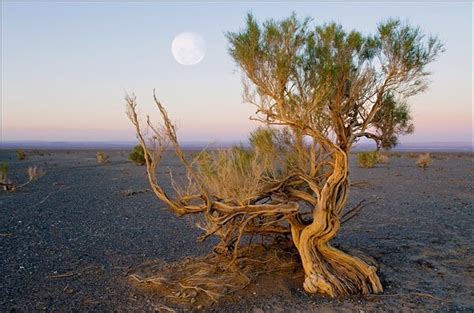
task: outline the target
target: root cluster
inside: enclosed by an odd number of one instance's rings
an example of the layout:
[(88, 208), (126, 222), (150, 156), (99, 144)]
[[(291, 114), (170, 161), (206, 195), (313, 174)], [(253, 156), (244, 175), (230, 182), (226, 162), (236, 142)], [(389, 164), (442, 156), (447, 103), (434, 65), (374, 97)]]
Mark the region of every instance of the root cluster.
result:
[(213, 254), (199, 258), (188, 258), (178, 262), (169, 264), (150, 264), (142, 266), (137, 272), (129, 277), (132, 283), (146, 292), (156, 294), (166, 305), (187, 309), (191, 308), (196, 309), (204, 308), (224, 298), (230, 298), (253, 282), (265, 275), (273, 275), (277, 272), (289, 274), (301, 269), (296, 251), (291, 248), (282, 248), (281, 244), (268, 246), (253, 244), (240, 249), (239, 255), (235, 260), (221, 255)]

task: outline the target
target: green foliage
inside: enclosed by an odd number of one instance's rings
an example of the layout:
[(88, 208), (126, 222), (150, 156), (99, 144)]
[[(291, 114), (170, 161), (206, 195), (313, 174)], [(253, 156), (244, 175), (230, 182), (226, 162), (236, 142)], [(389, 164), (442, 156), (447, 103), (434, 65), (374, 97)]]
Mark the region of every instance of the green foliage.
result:
[(358, 165), (363, 168), (371, 168), (375, 166), (378, 162), (378, 152), (376, 151), (372, 151), (370, 152), (361, 152), (357, 153), (357, 157)]
[(341, 147), (346, 148), (360, 137), (372, 138), (377, 141), (379, 147), (392, 148), (397, 142), (397, 135), (411, 133), (413, 129), (409, 108), (405, 101), (409, 97), (425, 90), (428, 84), (426, 66), (443, 51), (443, 46), (437, 37), (423, 35), (420, 29), (393, 19), (380, 23), (375, 34), (365, 35), (356, 31), (346, 31), (340, 24), (330, 23), (311, 27), (311, 19), (298, 20), (295, 14), (280, 21), (270, 20), (260, 24), (249, 13), (243, 31), (226, 33), (230, 44), (230, 54), (249, 80), (245, 90), (246, 100), (258, 105), (261, 122), (297, 126), (309, 133), (309, 129), (318, 131), (324, 134), (335, 134)]
[(17, 150), (16, 152), (18, 160), (24, 160), (26, 159), (26, 155), (25, 151), (20, 149), (21, 150)]
[[(304, 43), (307, 37), (306, 30), (309, 19), (299, 22), (294, 14), (290, 17), (280, 22), (272, 20), (265, 22), (262, 30), (253, 16), (250, 13), (247, 17), (247, 31), (239, 33), (227, 33), (227, 36), (232, 45), (229, 51), (231, 55), (235, 60), (239, 60), (241, 65), (248, 71), (255, 69), (261, 70), (275, 78), (277, 84), (275, 88), (284, 85), (291, 74), (293, 70), (293, 65), (297, 62), (298, 56), (296, 52)], [(276, 89), (268, 91), (273, 92), (277, 90)]]
[(227, 149), (212, 151), (204, 151), (195, 157), (194, 164), (199, 175), (207, 185), (222, 199), (251, 199), (253, 194), (258, 194), (269, 184), (299, 170), (303, 171), (307, 169), (306, 159), (302, 158), (298, 149), (299, 140), (296, 140), (298, 136), (287, 128), (261, 127), (253, 131), (249, 136), (250, 147), (237, 146)]
[(7, 162), (0, 162), (0, 182), (6, 182), (7, 178), (8, 171), (9, 167)]
[(268, 172), (270, 176), (274, 177), (286, 175), (300, 168), (305, 168), (304, 164), (305, 160), (300, 157), (306, 153), (300, 150), (306, 148), (302, 140), (301, 133), (295, 131), (291, 131), (288, 127), (278, 129), (273, 127), (259, 127), (249, 135), (249, 139), (251, 150), (255, 153), (258, 160), (264, 166), (268, 168)]
[(249, 140), (251, 147), (251, 149), (258, 153), (265, 154), (271, 154), (275, 152), (274, 134), (274, 130), (268, 127), (261, 127), (253, 131), (249, 136)]
[(376, 113), (374, 117), (373, 124), (374, 128), (381, 134), (373, 139), (376, 141), (378, 148), (389, 149), (395, 147), (398, 143), (398, 135), (412, 134), (414, 130), (414, 126), (412, 122), (412, 117), (410, 114), (410, 106), (405, 102), (397, 102), (393, 94), (389, 93), (383, 99), (381, 107)]
[(214, 167), (213, 161), (213, 157), (211, 153), (207, 151), (202, 151), (196, 156), (195, 161), (199, 173), (205, 177), (209, 178), (216, 174)]
[(252, 160), (254, 157), (253, 152), (245, 149), (243, 146), (236, 146), (232, 147), (229, 155), (230, 157), (229, 161), (235, 171), (237, 171), (243, 174), (248, 173), (249, 169), (250, 169)]
[(129, 155), (129, 160), (133, 161), (135, 164), (139, 165), (143, 165), (145, 164), (145, 160), (144, 151), (141, 145), (138, 145), (134, 147), (132, 151)]
[(404, 83), (408, 84), (405, 93), (408, 95), (413, 95), (425, 90), (427, 86), (425, 78), (430, 74), (424, 68), (437, 57), (440, 53), (444, 51), (443, 45), (437, 37), (431, 36), (427, 38), (421, 31), (419, 27), (413, 27), (403, 23), (399, 20), (395, 19), (391, 19), (379, 25), (378, 28), (377, 42), (380, 50), (390, 63), (394, 64), (394, 68), (385, 68), (384, 71), (400, 71), (406, 77)]

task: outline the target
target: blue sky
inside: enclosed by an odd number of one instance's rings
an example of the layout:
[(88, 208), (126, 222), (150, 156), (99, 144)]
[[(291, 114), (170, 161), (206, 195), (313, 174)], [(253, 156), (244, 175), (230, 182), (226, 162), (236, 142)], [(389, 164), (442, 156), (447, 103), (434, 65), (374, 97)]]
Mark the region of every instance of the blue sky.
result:
[[(241, 95), (242, 90), (241, 77), (227, 52), (228, 45), (224, 33), (237, 30), (243, 26), (245, 14), (252, 11), (259, 20), (287, 17), (294, 10), (300, 17), (311, 16), (317, 24), (336, 20), (348, 29), (356, 29), (365, 33), (373, 32), (378, 22), (389, 17), (398, 17), (422, 28), (425, 32), (437, 34), (446, 45), (446, 52), (431, 66), (433, 83), (427, 93), (417, 96), (411, 100), (416, 129), (415, 134), (402, 138), (402, 142), (472, 141), (472, 3), (344, 3), (340, 2), (326, 3), (122, 3), (25, 3), (3, 2), (2, 7), (2, 140), (133, 140), (134, 133), (126, 117), (123, 98), (125, 91), (137, 93), (141, 113), (156, 116), (151, 97), (153, 87), (178, 125), (180, 138), (185, 141), (242, 140), (256, 124), (248, 120), (255, 108), (242, 102)], [(203, 61), (195, 66), (182, 66), (173, 59), (170, 48), (173, 37), (184, 31), (198, 32), (206, 41), (207, 53)]]

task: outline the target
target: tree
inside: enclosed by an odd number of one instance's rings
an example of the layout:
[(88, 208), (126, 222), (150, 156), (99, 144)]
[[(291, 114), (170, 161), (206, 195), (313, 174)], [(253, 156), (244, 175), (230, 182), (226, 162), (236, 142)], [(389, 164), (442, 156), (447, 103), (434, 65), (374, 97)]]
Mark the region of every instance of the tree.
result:
[[(443, 46), (436, 37), (425, 37), (420, 29), (392, 19), (379, 24), (375, 34), (366, 36), (356, 31), (347, 32), (339, 25), (332, 23), (313, 27), (310, 19), (298, 20), (295, 14), (281, 21), (269, 20), (260, 25), (252, 15), (248, 15), (245, 28), (238, 32), (227, 33), (230, 54), (244, 74), (244, 99), (258, 108), (254, 119), (264, 125), (250, 135), (250, 148), (236, 147), (215, 152), (204, 151), (192, 160), (188, 160), (178, 144), (175, 128), (162, 104), (154, 93), (154, 99), (163, 119), (161, 127), (154, 126), (148, 117), (147, 124), (154, 134), (150, 142), (145, 139), (136, 111), (136, 97), (127, 95), (128, 114), (137, 131), (137, 137), (144, 150), (149, 182), (156, 196), (178, 215), (201, 214), (204, 220), (200, 226), (204, 232), (202, 240), (214, 234), (221, 240), (215, 250), (235, 261), (243, 237), (256, 234), (271, 236), (289, 235), (300, 256), (305, 274), (304, 289), (309, 293), (321, 293), (332, 297), (358, 293), (382, 292), (382, 285), (372, 264), (333, 247), (329, 242), (335, 237), (344, 221), (353, 216), (360, 207), (345, 209), (349, 191), (348, 154), (353, 144), (362, 137), (374, 139), (381, 146), (393, 145), (396, 135), (410, 130), (407, 99), (425, 90), (428, 84), (426, 66), (442, 52)], [(156, 168), (165, 150), (170, 145), (188, 172), (186, 185), (172, 180), (176, 194), (173, 198), (157, 183)]]

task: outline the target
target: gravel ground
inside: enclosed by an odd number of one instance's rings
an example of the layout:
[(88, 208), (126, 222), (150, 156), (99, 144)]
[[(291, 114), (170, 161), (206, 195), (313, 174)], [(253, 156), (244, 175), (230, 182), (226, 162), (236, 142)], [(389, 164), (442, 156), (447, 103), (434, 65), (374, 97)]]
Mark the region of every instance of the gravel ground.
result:
[[(197, 230), (189, 219), (178, 219), (164, 209), (150, 191), (128, 196), (123, 195), (125, 190), (144, 191), (148, 188), (144, 167), (133, 166), (126, 158), (127, 151), (108, 151), (111, 161), (108, 165), (97, 165), (93, 150), (48, 151), (43, 155), (29, 153), (26, 160), (18, 161), (13, 150), (0, 150), (0, 160), (10, 164), (9, 178), (15, 181), (25, 180), (27, 166), (37, 165), (48, 172), (43, 178), (14, 193), (0, 192), (0, 268), (3, 274), (0, 280), (0, 311), (154, 311), (158, 306), (157, 299), (129, 285), (127, 278), (137, 267), (147, 262), (158, 260), (170, 262), (189, 256), (205, 255), (211, 250), (212, 242), (196, 244)], [(318, 296), (307, 296), (300, 287), (283, 296), (259, 288), (237, 303), (218, 304), (208, 310), (219, 312), (360, 311), (474, 311), (473, 209), (473, 154), (440, 154), (426, 171), (416, 168), (414, 155), (391, 156), (390, 163), (371, 169), (359, 169), (351, 158), (351, 180), (360, 183), (351, 190), (350, 203), (356, 203), (362, 199), (373, 201), (359, 216), (345, 224), (334, 242), (342, 248), (360, 250), (376, 259), (380, 265), (380, 274), (385, 290), (384, 295), (330, 299)], [(167, 158), (158, 170), (165, 173), (169, 167), (176, 171), (182, 171), (175, 158)]]

